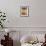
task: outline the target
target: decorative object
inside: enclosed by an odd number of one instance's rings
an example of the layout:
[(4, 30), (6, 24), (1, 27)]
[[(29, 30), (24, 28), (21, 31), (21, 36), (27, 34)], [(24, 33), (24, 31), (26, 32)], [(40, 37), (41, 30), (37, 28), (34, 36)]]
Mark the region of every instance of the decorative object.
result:
[(11, 31), (9, 29), (5, 29), (5, 32), (8, 33)]
[(45, 42), (40, 46), (46, 46), (46, 33), (44, 39), (45, 37)]
[(6, 16), (4, 12), (0, 11), (0, 27), (3, 28), (4, 27), (4, 23), (6, 19)]
[(5, 39), (6, 40), (2, 39), (1, 40), (1, 44), (4, 46), (13, 46), (13, 40), (10, 36), (9, 38), (9, 33), (6, 34), (8, 35), (4, 35)]
[(20, 7), (20, 15), (26, 17), (24, 16), (29, 16), (29, 7), (25, 6), (21, 6), (23, 7)]

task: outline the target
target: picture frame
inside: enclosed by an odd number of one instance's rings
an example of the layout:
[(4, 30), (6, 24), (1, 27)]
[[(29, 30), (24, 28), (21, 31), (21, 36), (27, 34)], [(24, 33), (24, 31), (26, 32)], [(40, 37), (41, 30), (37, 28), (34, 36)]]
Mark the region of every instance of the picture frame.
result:
[(24, 17), (28, 17), (29, 15), (29, 7), (27, 6), (21, 6), (20, 9), (20, 16)]

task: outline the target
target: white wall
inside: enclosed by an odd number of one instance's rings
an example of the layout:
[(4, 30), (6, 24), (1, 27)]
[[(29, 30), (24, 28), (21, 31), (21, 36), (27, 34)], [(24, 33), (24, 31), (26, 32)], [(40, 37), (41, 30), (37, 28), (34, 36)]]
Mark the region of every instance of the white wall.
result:
[[(5, 11), (9, 22), (7, 22), (6, 26), (9, 27), (46, 27), (46, 0), (0, 0), (0, 9), (3, 11)], [(20, 7), (23, 6), (29, 6), (29, 17), (20, 17)]]

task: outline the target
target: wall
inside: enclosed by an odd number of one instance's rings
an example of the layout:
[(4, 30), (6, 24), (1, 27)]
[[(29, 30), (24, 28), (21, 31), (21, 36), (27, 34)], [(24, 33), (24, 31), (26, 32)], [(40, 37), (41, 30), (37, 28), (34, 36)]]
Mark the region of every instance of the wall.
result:
[[(46, 27), (46, 7), (45, 3), (46, 5), (46, 0), (0, 0), (0, 8), (1, 10), (6, 12), (7, 17), (8, 21), (6, 25), (8, 27)], [(20, 7), (22, 6), (29, 6), (29, 16), (27, 17), (20, 17)]]

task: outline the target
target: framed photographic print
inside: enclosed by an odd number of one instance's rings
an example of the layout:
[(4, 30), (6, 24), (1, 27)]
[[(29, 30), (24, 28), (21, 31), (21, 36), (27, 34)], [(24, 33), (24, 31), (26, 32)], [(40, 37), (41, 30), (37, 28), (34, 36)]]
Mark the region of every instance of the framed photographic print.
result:
[(25, 16), (23, 17), (29, 16), (29, 7), (25, 6), (22, 6), (20, 9), (20, 16)]

